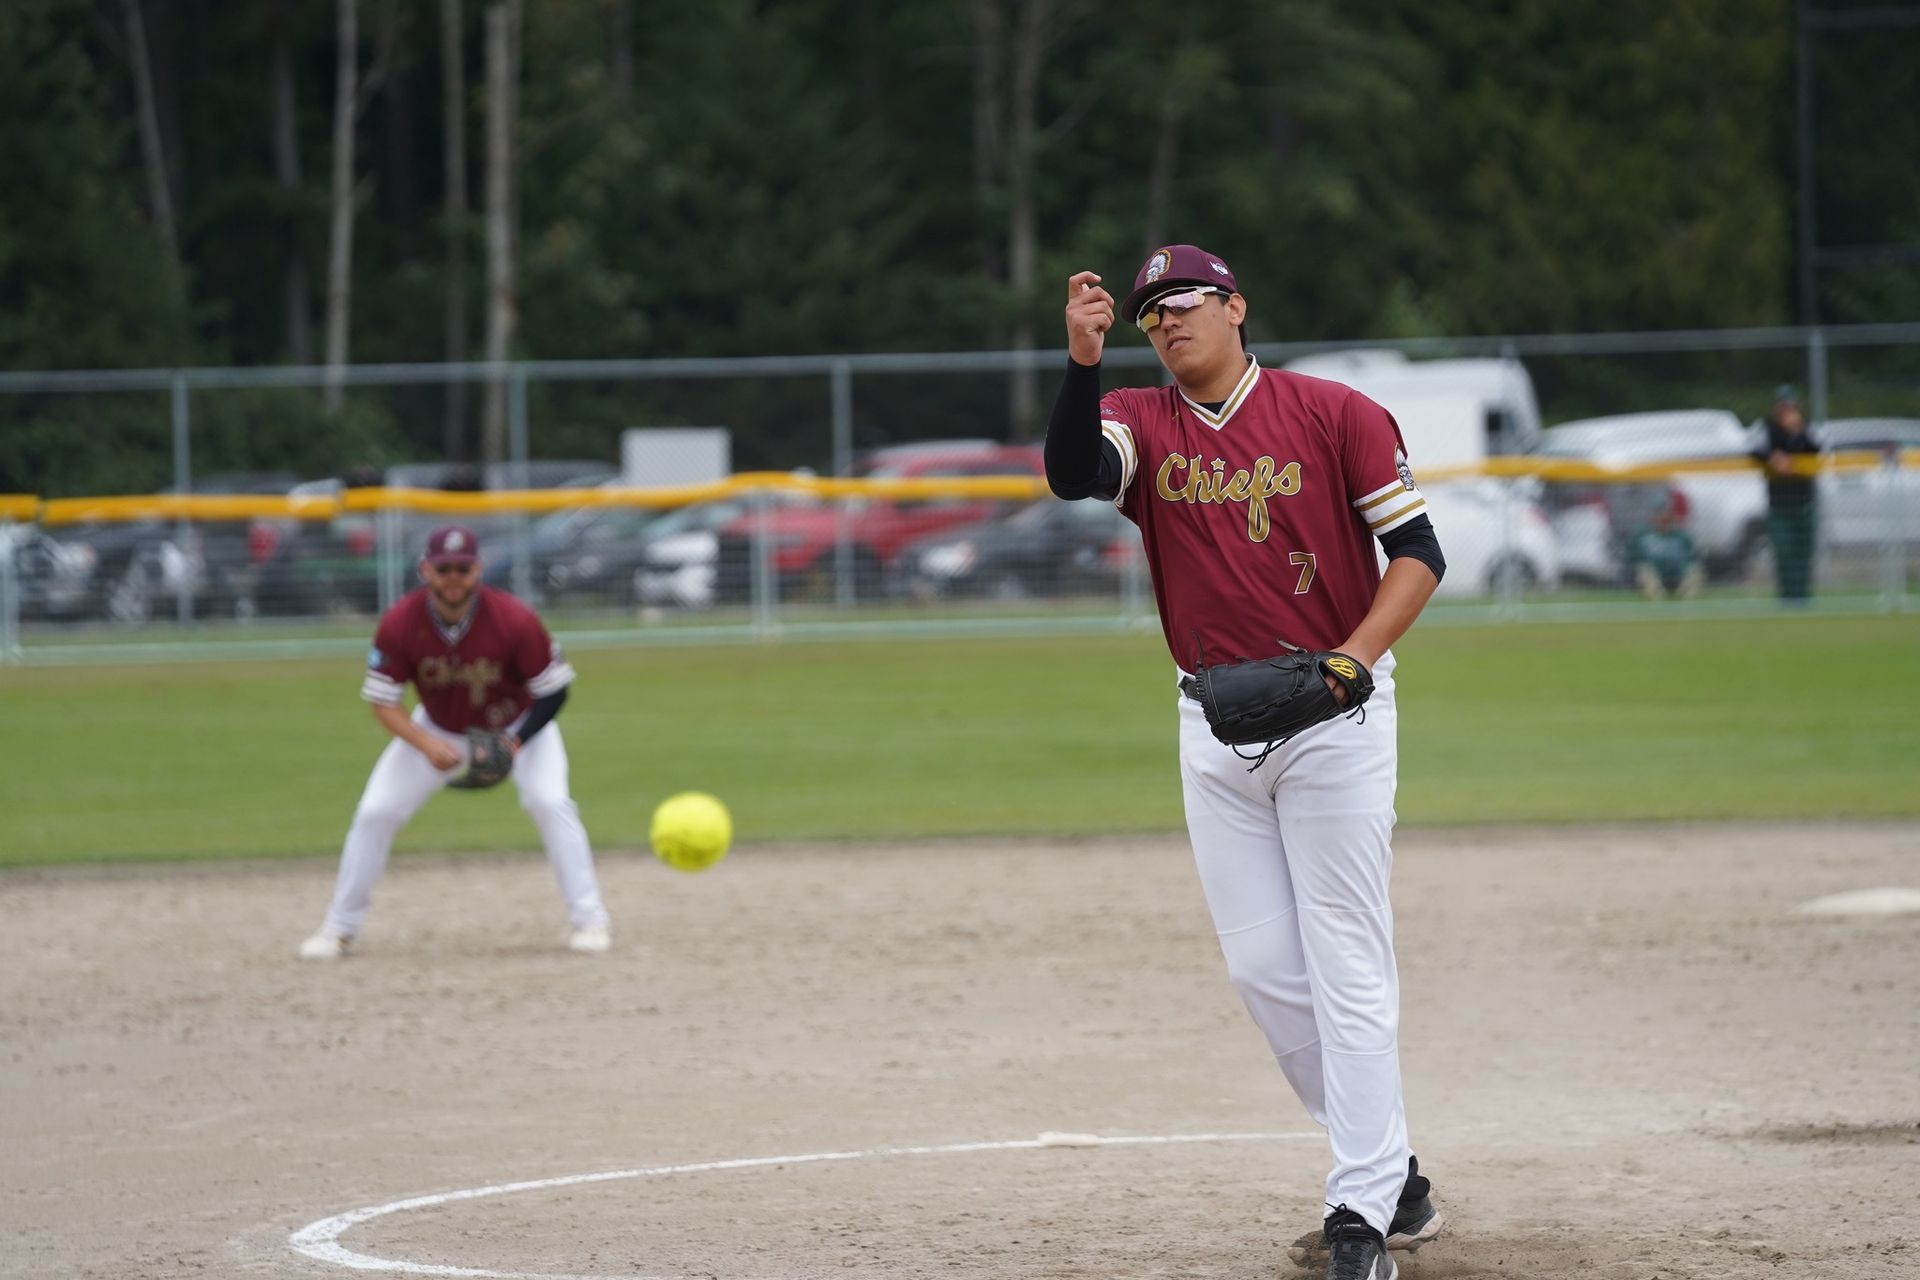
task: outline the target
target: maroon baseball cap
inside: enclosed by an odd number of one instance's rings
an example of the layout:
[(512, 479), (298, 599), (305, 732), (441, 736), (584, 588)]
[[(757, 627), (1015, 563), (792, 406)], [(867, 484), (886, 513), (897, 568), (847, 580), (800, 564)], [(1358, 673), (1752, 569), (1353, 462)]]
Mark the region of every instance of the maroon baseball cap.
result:
[(1121, 316), (1128, 324), (1136, 323), (1149, 302), (1158, 296), (1196, 285), (1208, 285), (1226, 289), (1229, 293), (1237, 292), (1237, 284), (1231, 271), (1219, 257), (1197, 246), (1184, 244), (1159, 248), (1150, 256), (1137, 274), (1134, 288), (1121, 305)]
[(478, 540), (470, 529), (458, 525), (441, 527), (435, 530), (429, 536), (423, 561), (428, 564), (437, 566), (448, 562), (465, 562), (477, 560), (479, 555)]

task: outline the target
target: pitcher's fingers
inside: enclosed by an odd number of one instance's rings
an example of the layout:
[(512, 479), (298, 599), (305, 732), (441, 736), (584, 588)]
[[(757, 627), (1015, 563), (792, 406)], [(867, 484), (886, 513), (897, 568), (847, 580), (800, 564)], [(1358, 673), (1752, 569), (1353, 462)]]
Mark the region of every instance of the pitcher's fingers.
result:
[(1102, 279), (1097, 273), (1090, 271), (1082, 271), (1076, 273), (1069, 278), (1068, 282), (1067, 294), (1070, 301), (1076, 298), (1088, 289), (1097, 284)]

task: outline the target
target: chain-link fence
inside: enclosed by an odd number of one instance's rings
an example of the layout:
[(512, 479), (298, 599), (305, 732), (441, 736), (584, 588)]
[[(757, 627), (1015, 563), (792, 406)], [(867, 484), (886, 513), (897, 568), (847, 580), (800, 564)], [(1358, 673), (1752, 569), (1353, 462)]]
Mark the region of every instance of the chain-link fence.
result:
[[(14, 660), (326, 648), (361, 643), (375, 613), (412, 585), (418, 546), (431, 526), (457, 518), (480, 535), (489, 580), (534, 600), (577, 643), (836, 632), (1152, 626), (1154, 609), (1136, 532), (1109, 504), (1053, 501), (1040, 480), (1039, 423), (1009, 420), (1014, 380), (1038, 378), (1044, 403), (1064, 352), (351, 367), (340, 405), (324, 407), (325, 370), (285, 368), (0, 374), (0, 473), (31, 492), (0, 500), (0, 652)], [(1450, 564), (1432, 615), (1524, 619), (1657, 611), (1666, 615), (1801, 606), (1853, 611), (1905, 609), (1920, 549), (1920, 324), (1837, 328), (1525, 337), (1255, 348), (1261, 361), (1352, 383), (1396, 413)], [(1782, 382), (1796, 382), (1816, 448), (1783, 476), (1766, 469), (1762, 419)], [(503, 458), (485, 466), (451, 460), (448, 446), (489, 435), (456, 415), (494, 399)], [(1161, 377), (1150, 348), (1109, 348), (1108, 384)]]

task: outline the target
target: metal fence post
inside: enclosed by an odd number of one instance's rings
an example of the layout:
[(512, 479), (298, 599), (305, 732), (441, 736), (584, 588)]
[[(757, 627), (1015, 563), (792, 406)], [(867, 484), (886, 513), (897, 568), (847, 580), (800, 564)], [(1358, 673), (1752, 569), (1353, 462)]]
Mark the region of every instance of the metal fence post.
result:
[[(188, 387), (184, 373), (175, 370), (171, 379), (171, 409), (174, 482), (176, 492), (182, 495), (190, 494), (192, 489)], [(190, 549), (192, 532), (190, 522), (183, 516), (176, 521), (176, 540), (182, 559), (182, 571), (176, 583), (176, 612), (178, 623), (191, 623), (193, 614), (192, 602), (194, 574), (190, 571), (192, 560)], [(210, 571), (203, 558), (200, 572)]]
[[(831, 371), (832, 432), (832, 466), (835, 477), (849, 477), (852, 473), (851, 367), (845, 360), (836, 360)], [(842, 608), (855, 604), (856, 585), (853, 579), (853, 556), (851, 523), (849, 502), (844, 498), (836, 500), (835, 567), (835, 602)]]
[(1493, 585), (1496, 620), (1514, 621), (1520, 614), (1523, 575), (1518, 566), (1521, 562), (1517, 554), (1514, 524), (1515, 516), (1515, 482), (1507, 478), (1491, 481), (1498, 486), (1500, 521), (1500, 551), (1496, 559)]
[(403, 590), (401, 583), (401, 512), (395, 507), (384, 505), (378, 509), (376, 516), (377, 540), (377, 578), (379, 586), (379, 609), (382, 614), (398, 600)]
[(1824, 329), (1816, 326), (1809, 331), (1807, 355), (1808, 379), (1808, 406), (1810, 424), (1824, 423), (1828, 416), (1829, 378), (1829, 352)]
[[(529, 488), (529, 431), (527, 397), (527, 371), (523, 362), (511, 366), (508, 385), (508, 445), (512, 488), (523, 490)], [(524, 509), (515, 514), (512, 534), (514, 559), (511, 580), (512, 593), (524, 600), (531, 600), (533, 579), (531, 560), (530, 516)]]
[(769, 526), (771, 496), (769, 491), (761, 489), (752, 493), (753, 529), (749, 549), (750, 630), (757, 639), (765, 640), (772, 637), (777, 628), (775, 617), (777, 586), (772, 555), (772, 537)]
[[(1510, 476), (1489, 481), (1497, 486), (1500, 497), (1500, 562), (1509, 566), (1496, 583), (1495, 615), (1497, 619), (1518, 620), (1522, 610), (1521, 595), (1525, 576), (1518, 567), (1523, 561), (1518, 552), (1515, 534), (1515, 511), (1521, 482)], [(1516, 448), (1516, 424), (1508, 414), (1499, 446), (1503, 452)], [(1518, 348), (1510, 337), (1502, 340), (1500, 347), (1500, 359), (1515, 363), (1519, 361)]]
[(1143, 545), (1137, 554), (1129, 554), (1121, 586), (1121, 606), (1124, 622), (1128, 625), (1139, 624), (1148, 614), (1146, 603), (1146, 580), (1147, 572)]
[(1881, 471), (1881, 508), (1883, 520), (1881, 571), (1881, 605), (1886, 612), (1900, 612), (1904, 606), (1907, 551), (1900, 488), (1900, 457), (1898, 449), (1888, 449), (1883, 456)]
[(17, 560), (19, 547), (13, 536), (14, 524), (8, 520), (0, 520), (0, 547), (4, 553), (0, 555), (0, 664), (14, 664), (22, 660), (19, 638), (20, 595), (17, 585)]

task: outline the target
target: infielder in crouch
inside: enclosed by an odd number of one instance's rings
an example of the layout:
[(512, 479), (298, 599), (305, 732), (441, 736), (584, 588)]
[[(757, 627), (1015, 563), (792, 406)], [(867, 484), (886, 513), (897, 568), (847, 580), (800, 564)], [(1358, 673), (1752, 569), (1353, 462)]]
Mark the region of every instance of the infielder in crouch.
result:
[[(1395, 422), (1380, 406), (1344, 385), (1260, 367), (1241, 341), (1247, 303), (1223, 260), (1190, 244), (1157, 250), (1141, 269), (1118, 314), (1145, 330), (1176, 385), (1100, 392), (1099, 362), (1117, 304), (1092, 271), (1069, 278), (1065, 316), (1071, 360), (1046, 435), (1046, 474), (1059, 497), (1112, 500), (1140, 528), (1167, 644), (1182, 675), (1177, 715), (1186, 817), (1199, 875), (1232, 980), (1309, 1115), (1329, 1131), (1333, 1160), (1322, 1227), (1294, 1244), (1293, 1261), (1311, 1266), (1325, 1249), (1329, 1280), (1391, 1280), (1398, 1272), (1388, 1249), (1415, 1249), (1438, 1234), (1442, 1221), (1410, 1151), (1397, 1053), (1398, 991), (1388, 894), (1397, 761), (1392, 645), (1418, 617), (1445, 568)], [(1217, 673), (1244, 660), (1283, 660), (1295, 649), (1316, 652), (1293, 688), (1317, 699), (1326, 718), (1277, 745), (1242, 754), (1213, 722), (1226, 685)], [(1383, 577), (1374, 540), (1390, 559)]]
[[(509, 594), (480, 585), (478, 540), (464, 527), (445, 527), (432, 533), (418, 571), (425, 585), (399, 600), (380, 620), (361, 693), (392, 738), (369, 777), (344, 844), (335, 893), (322, 927), (299, 948), (303, 959), (333, 959), (345, 954), (360, 931), (395, 837), (429, 797), (456, 780), (473, 753), (466, 731), (477, 728), (503, 733), (521, 803), (540, 833), (570, 916), (572, 951), (602, 953), (610, 946), (609, 921), (598, 888), (588, 838), (569, 790), (567, 753), (555, 717), (576, 674), (533, 611)], [(411, 680), (420, 700), (411, 717), (403, 707), (404, 687)]]

